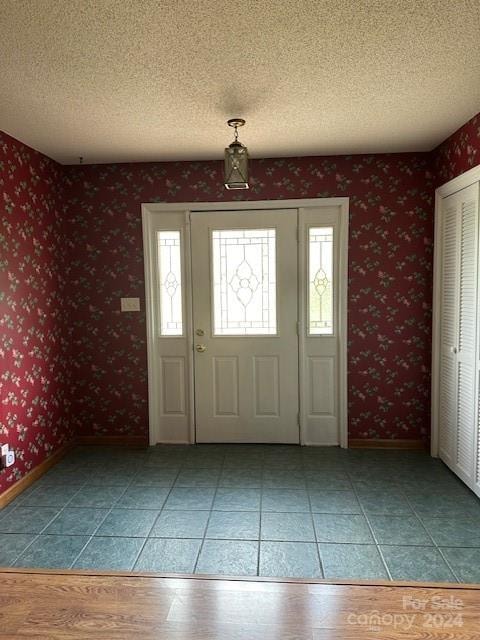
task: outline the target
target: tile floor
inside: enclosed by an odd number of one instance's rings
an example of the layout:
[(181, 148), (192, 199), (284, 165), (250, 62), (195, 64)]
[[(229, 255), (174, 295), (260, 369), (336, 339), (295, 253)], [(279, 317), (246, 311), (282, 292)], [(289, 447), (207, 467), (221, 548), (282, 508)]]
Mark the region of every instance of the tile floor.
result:
[(101, 448), (78, 448), (0, 513), (0, 562), (1, 566), (78, 568), (256, 576), (480, 582), (480, 501), (440, 462), (421, 452), (342, 450), (335, 448), (308, 448), (268, 445), (204, 445), (187, 447), (157, 446), (143, 452)]

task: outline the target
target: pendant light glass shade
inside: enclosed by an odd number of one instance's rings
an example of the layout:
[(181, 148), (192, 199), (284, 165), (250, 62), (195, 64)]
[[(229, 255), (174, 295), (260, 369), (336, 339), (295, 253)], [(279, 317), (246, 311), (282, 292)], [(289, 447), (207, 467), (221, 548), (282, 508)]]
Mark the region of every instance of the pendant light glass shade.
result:
[(246, 147), (238, 141), (237, 127), (245, 125), (245, 121), (238, 119), (228, 120), (229, 126), (235, 127), (235, 139), (225, 150), (224, 184), (226, 189), (230, 190), (237, 189), (248, 189), (248, 151)]

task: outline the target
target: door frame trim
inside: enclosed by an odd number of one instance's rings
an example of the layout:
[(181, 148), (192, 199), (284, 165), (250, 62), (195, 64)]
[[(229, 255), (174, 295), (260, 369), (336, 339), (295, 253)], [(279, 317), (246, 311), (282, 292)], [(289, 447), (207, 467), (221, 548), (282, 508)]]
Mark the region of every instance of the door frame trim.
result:
[(441, 222), (440, 218), (442, 201), (447, 197), (475, 183), (480, 181), (480, 165), (477, 165), (440, 186), (435, 191), (434, 230), (433, 284), (432, 317), (432, 331), (431, 394), (431, 457), (439, 457), (439, 431), (440, 375), (441, 304), (441, 290), (442, 278), (441, 278), (443, 259), (442, 243), (443, 239)]
[[(144, 254), (145, 300), (147, 348), (149, 438), (150, 445), (156, 444), (160, 426), (158, 395), (157, 391), (159, 378), (155, 351), (156, 335), (156, 314), (155, 303), (156, 297), (152, 275), (156, 259), (152, 251), (153, 215), (160, 213), (184, 213), (186, 222), (192, 212), (218, 211), (223, 212), (239, 210), (302, 209), (338, 206), (340, 211), (339, 230), (338, 296), (338, 414), (340, 447), (348, 448), (347, 330), (348, 258), (349, 197), (334, 197), (328, 198), (222, 202), (145, 203), (141, 204)], [(191, 318), (192, 314), (191, 299), (187, 287), (191, 288), (190, 275), (190, 251), (185, 251), (185, 270), (186, 304), (185, 315), (188, 326), (186, 336), (190, 344), (193, 340)], [(193, 406), (193, 385), (190, 385), (189, 440), (161, 441), (167, 443), (195, 443), (195, 431)], [(300, 444), (315, 444), (306, 441), (303, 416), (304, 396), (301, 376), (299, 376), (300, 422)], [(193, 358), (189, 348), (189, 379), (193, 382)], [(305, 309), (299, 308), (300, 326), (305, 326)], [(306, 284), (300, 270), (299, 289), (302, 295)], [(304, 336), (300, 334), (299, 345), (300, 359), (304, 348)], [(185, 239), (185, 246), (190, 247), (189, 224)]]

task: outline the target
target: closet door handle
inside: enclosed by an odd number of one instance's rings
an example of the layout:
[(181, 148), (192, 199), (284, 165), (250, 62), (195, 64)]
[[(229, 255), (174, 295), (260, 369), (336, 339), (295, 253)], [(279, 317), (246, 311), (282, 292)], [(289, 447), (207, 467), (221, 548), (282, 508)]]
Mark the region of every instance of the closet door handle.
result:
[(449, 348), (451, 349), (450, 350), (452, 354), (457, 354), (458, 350), (457, 347), (453, 346)]

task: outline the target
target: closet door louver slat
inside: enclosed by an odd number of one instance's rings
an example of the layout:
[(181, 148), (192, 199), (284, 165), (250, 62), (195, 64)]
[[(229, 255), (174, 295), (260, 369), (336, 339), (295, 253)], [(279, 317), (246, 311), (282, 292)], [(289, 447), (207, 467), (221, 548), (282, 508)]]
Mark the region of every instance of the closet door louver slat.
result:
[(476, 315), (477, 278), (476, 205), (475, 199), (471, 199), (469, 194), (467, 200), (462, 200), (460, 204), (460, 245), (459, 276), (459, 313), (457, 390), (458, 406), (457, 441), (456, 463), (460, 471), (469, 478), (474, 478), (475, 457), (474, 453), (475, 443), (475, 416), (476, 412), (475, 391)]
[(443, 225), (443, 253), (442, 276), (442, 314), (441, 337), (440, 376), (440, 455), (447, 464), (453, 465), (455, 458), (456, 427), (457, 419), (455, 407), (457, 406), (456, 359), (452, 350), (457, 342), (458, 307), (457, 266), (457, 204), (453, 202), (444, 208)]

